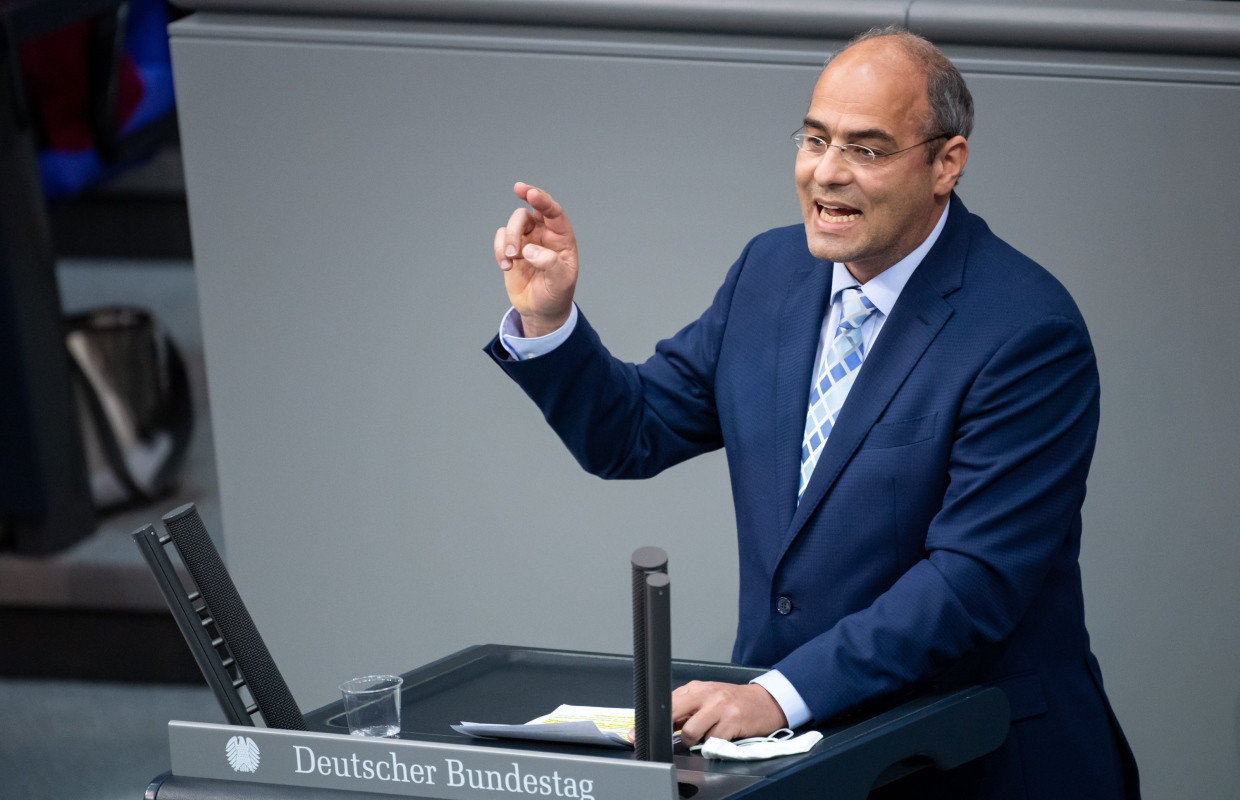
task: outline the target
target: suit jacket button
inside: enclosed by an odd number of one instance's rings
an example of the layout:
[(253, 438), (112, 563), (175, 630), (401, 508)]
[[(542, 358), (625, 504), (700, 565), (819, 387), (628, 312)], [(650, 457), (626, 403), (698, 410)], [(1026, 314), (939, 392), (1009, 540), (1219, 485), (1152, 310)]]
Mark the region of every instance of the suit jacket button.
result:
[(776, 608), (779, 614), (784, 615), (788, 615), (792, 609), (792, 603), (788, 597), (784, 596), (780, 596), (777, 601)]

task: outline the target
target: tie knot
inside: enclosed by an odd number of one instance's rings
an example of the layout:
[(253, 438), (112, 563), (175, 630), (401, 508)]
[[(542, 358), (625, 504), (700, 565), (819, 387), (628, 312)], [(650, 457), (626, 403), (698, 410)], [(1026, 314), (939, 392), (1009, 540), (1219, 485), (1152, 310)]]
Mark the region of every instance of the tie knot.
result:
[(839, 332), (856, 329), (860, 327), (867, 317), (877, 309), (872, 302), (867, 298), (859, 287), (853, 286), (842, 290), (842, 314), (839, 326)]

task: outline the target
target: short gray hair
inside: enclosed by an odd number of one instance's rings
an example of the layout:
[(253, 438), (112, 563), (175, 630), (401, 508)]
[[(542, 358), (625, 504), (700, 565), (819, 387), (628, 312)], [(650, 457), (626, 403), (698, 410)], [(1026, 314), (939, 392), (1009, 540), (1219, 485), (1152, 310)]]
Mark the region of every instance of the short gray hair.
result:
[[(852, 39), (844, 49), (864, 41), (885, 37), (896, 37), (905, 53), (922, 69), (927, 81), (927, 98), (931, 114), (924, 124), (924, 136), (928, 138), (941, 134), (951, 137), (958, 135), (967, 139), (973, 130), (974, 112), (972, 96), (962, 76), (953, 63), (929, 40), (898, 26), (888, 26), (869, 30)], [(938, 147), (928, 150), (932, 160)], [(827, 60), (827, 64), (840, 53), (836, 52)]]

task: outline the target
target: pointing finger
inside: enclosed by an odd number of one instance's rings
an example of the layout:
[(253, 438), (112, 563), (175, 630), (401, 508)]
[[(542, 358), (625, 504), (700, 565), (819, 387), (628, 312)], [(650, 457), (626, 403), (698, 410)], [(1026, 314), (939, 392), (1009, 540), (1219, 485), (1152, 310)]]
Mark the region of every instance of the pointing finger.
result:
[(504, 242), (500, 257), (512, 259), (517, 257), (523, 244), (524, 237), (534, 229), (534, 222), (531, 211), (525, 208), (517, 208), (512, 214), (504, 230)]
[(554, 200), (550, 194), (536, 187), (530, 187), (525, 196), (526, 203), (540, 216), (543, 223), (549, 229), (558, 233), (568, 233), (571, 229), (563, 210), (559, 203)]
[(537, 187), (519, 181), (514, 187), (514, 191), (518, 197), (525, 201), (536, 214), (539, 221), (551, 231), (557, 234), (566, 235), (571, 233), (571, 227), (561, 205), (547, 192)]

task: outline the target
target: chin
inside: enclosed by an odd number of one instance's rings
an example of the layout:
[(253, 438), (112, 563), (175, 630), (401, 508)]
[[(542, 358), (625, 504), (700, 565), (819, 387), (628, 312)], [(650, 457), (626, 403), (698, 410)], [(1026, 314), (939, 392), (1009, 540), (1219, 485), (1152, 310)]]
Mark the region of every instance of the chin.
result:
[(815, 234), (810, 234), (807, 238), (808, 250), (814, 258), (824, 261), (833, 262), (842, 262), (847, 261), (848, 257), (847, 253), (832, 245), (815, 238)]

